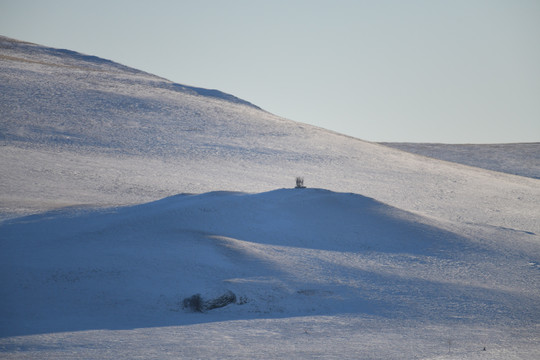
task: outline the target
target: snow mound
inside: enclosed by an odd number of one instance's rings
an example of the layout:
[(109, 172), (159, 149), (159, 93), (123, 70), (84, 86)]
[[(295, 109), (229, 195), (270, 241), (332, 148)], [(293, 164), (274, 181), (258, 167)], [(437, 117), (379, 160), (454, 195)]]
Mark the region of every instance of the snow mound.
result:
[(144, 203), (179, 193), (204, 193), (216, 190), (259, 192), (292, 185), (296, 176), (304, 177), (308, 186), (362, 194), (404, 210), (452, 222), (466, 222), (540, 233), (538, 204), (540, 200), (539, 180), (512, 176), (430, 159), (281, 118), (239, 101), (229, 101), (209, 90), (191, 88), (103, 59), (0, 37), (0, 166), (0, 217), (17, 216), (71, 206), (98, 206), (105, 207)]
[[(198, 195), (179, 195), (143, 205), (97, 211), (67, 210), (5, 221), (0, 228), (1, 245), (0, 252), (2, 337), (9, 336), (97, 329), (130, 329), (266, 317), (319, 316), (361, 314), (403, 320), (419, 318), (436, 323), (450, 324), (457, 319), (469, 323), (501, 321), (525, 325), (540, 312), (538, 287), (531, 283), (538, 270), (515, 263), (515, 258), (524, 254), (518, 249), (514, 256), (486, 242), (470, 239), (448, 231), (435, 222), (356, 194), (338, 193), (320, 189), (282, 189), (258, 194), (215, 192)], [(197, 294), (210, 303), (226, 296), (234, 300), (198, 314), (185, 308), (185, 300)], [(528, 253), (529, 260), (540, 264), (540, 258)]]

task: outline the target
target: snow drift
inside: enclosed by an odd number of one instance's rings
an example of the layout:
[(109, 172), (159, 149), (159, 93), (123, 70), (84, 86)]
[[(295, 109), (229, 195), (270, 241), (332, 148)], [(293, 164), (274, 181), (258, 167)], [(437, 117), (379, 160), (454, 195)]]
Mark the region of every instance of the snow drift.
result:
[[(100, 329), (129, 329), (233, 319), (309, 315), (368, 314), (400, 320), (421, 317), (437, 323), (489, 323), (495, 320), (523, 325), (532, 321), (539, 312), (537, 268), (526, 266), (527, 262), (540, 263), (539, 256), (517, 250), (515, 255), (481, 241), (464, 238), (441, 228), (437, 223), (391, 207), (362, 196), (316, 189), (284, 189), (258, 194), (218, 192), (199, 195), (179, 195), (144, 205), (78, 213), (67, 211), (28, 217), (8, 222), (0, 228), (1, 245), (2, 303), (2, 336)], [(205, 299), (216, 299), (228, 292), (235, 295), (233, 304), (197, 315), (184, 308), (183, 300), (198, 293)], [(515, 261), (518, 256), (528, 256), (528, 261)]]

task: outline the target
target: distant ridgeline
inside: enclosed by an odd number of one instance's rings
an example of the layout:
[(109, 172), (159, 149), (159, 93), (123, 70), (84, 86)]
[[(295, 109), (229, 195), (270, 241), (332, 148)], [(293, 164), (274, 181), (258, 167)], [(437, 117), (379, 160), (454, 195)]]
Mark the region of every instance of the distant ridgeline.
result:
[(230, 94), (225, 93), (215, 89), (208, 89), (196, 87), (189, 86), (175, 83), (168, 83), (161, 87), (166, 88), (175, 91), (187, 93), (193, 95), (197, 95), (215, 98), (228, 101), (234, 103), (245, 105), (261, 110), (261, 108), (249, 102), (239, 98)]

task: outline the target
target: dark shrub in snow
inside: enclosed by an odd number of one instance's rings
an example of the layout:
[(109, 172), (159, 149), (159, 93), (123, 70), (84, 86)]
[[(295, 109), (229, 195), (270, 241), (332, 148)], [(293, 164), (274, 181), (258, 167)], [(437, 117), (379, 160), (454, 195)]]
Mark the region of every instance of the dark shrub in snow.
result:
[(183, 302), (183, 307), (184, 309), (188, 309), (194, 312), (203, 312), (204, 308), (204, 304), (202, 298), (200, 294), (196, 294), (184, 299)]
[(196, 294), (183, 300), (183, 308), (188, 309), (194, 312), (203, 312), (206, 310), (210, 310), (223, 307), (229, 304), (236, 302), (236, 295), (232, 292), (229, 289), (226, 293), (216, 298), (204, 302), (200, 294)]
[(207, 310), (211, 310), (217, 308), (223, 307), (229, 304), (237, 302), (236, 301), (236, 295), (232, 292), (230, 290), (226, 292), (226, 293), (219, 297), (205, 302), (205, 307)]

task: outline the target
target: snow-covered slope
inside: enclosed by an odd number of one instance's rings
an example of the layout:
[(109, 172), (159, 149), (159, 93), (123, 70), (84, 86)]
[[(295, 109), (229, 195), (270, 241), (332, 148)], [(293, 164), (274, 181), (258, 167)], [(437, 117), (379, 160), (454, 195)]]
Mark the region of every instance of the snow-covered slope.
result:
[[(12, 338), (16, 335), (31, 335), (35, 342), (46, 334), (107, 329), (120, 330), (154, 328), (165, 337), (170, 326), (189, 328), (205, 322), (224, 322), (223, 331), (230, 331), (227, 321), (282, 318), (315, 317), (290, 335), (309, 337), (313, 327), (336, 326), (343, 321), (338, 336), (360, 337), (364, 330), (349, 328), (354, 324), (370, 324), (372, 332), (393, 322), (395, 331), (416, 324), (418, 332), (430, 339), (416, 349), (402, 349), (408, 356), (445, 354), (447, 345), (439, 339), (441, 329), (459, 328), (475, 329), (474, 344), (455, 334), (448, 335), (450, 340), (462, 342), (454, 348), (454, 356), (467, 356), (468, 351), (479, 354), (483, 346), (489, 346), (491, 357), (499, 346), (500, 336), (489, 335), (490, 331), (527, 332), (535, 338), (540, 304), (540, 256), (538, 236), (510, 231), (486, 233), (475, 231), (475, 237), (464, 237), (448, 231), (438, 223), (358, 195), (318, 189), (283, 189), (259, 194), (216, 192), (199, 195), (179, 195), (144, 205), (93, 212), (56, 212), (9, 221), (0, 228), (0, 259), (2, 279), (0, 316), (2, 320), (0, 346), (13, 351), (15, 344), (25, 344), (27, 337)], [(207, 302), (229, 292), (235, 293), (236, 301), (227, 306), (199, 313), (183, 308), (183, 300), (197, 293)], [(170, 355), (192, 358), (195, 345), (184, 333), (177, 340), (183, 347)], [(209, 345), (201, 357), (236, 357), (229, 347), (218, 351)], [(530, 351), (540, 351), (539, 345), (518, 337), (519, 343)], [(90, 351), (93, 357), (102, 358), (104, 353), (98, 347), (79, 351)], [(505, 346), (496, 351), (515, 353), (515, 346)], [(268, 345), (253, 340), (252, 347), (260, 349)], [(292, 352), (285, 357), (302, 358), (302, 353)], [(242, 357), (259, 358), (253, 350)], [(394, 351), (380, 349), (381, 353), (390, 356)], [(73, 345), (67, 341), (65, 346), (70, 352)], [(45, 344), (45, 354), (54, 349)], [(506, 243), (507, 235), (513, 238), (512, 244)]]
[(387, 146), (410, 152), (443, 160), (455, 162), (471, 166), (523, 176), (540, 179), (540, 143), (485, 144), (449, 144), (427, 143), (381, 143)]
[(540, 232), (537, 213), (540, 196), (538, 181), (473, 169), (428, 159), (277, 117), (248, 104), (178, 90), (179, 86), (160, 78), (104, 60), (67, 51), (47, 48), (3, 38), (0, 47), (0, 99), (2, 135), (0, 201), (4, 213), (25, 213), (67, 206), (132, 204), (149, 201), (183, 192), (198, 193), (219, 190), (259, 192), (292, 185), (295, 176), (304, 176), (308, 186), (362, 194), (405, 210), (418, 212), (430, 216)]
[[(182, 85), (96, 57), (0, 38), (0, 206), (4, 220), (0, 225), (1, 327), (0, 350), (4, 358), (324, 358), (535, 358), (539, 351), (540, 181), (420, 156), (280, 118), (229, 94)], [(206, 300), (216, 299), (230, 290), (236, 294), (236, 303), (200, 314), (182, 310), (183, 298), (199, 293)], [(296, 176), (303, 176), (308, 189), (291, 190)]]

